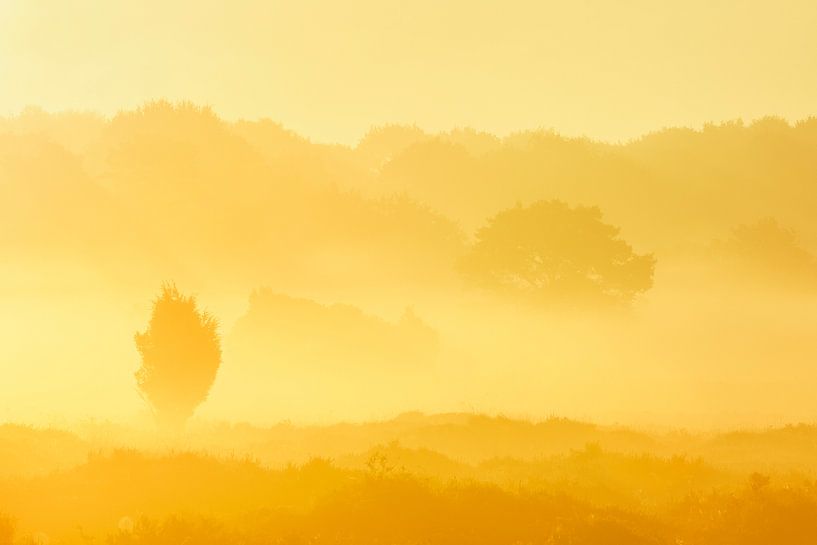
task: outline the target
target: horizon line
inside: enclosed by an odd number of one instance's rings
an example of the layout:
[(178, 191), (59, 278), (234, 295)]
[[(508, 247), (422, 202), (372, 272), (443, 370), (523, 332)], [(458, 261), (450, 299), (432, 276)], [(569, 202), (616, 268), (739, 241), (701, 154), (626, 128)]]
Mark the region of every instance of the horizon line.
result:
[(216, 118), (228, 124), (244, 122), (255, 123), (268, 121), (314, 145), (337, 146), (355, 149), (366, 136), (375, 130), (386, 127), (409, 127), (419, 129), (424, 135), (433, 137), (452, 133), (456, 131), (473, 131), (478, 134), (490, 135), (502, 141), (516, 135), (528, 133), (548, 133), (566, 140), (586, 141), (595, 144), (614, 146), (626, 146), (644, 139), (650, 136), (673, 130), (684, 130), (701, 134), (710, 127), (719, 128), (731, 125), (735, 125), (747, 128), (766, 120), (775, 120), (784, 122), (789, 128), (795, 128), (808, 122), (817, 121), (817, 112), (797, 119), (772, 113), (756, 117), (734, 117), (695, 123), (676, 125), (666, 125), (650, 130), (641, 132), (635, 136), (620, 139), (596, 137), (586, 133), (576, 134), (561, 131), (555, 127), (542, 125), (536, 127), (520, 128), (510, 131), (496, 132), (471, 125), (454, 125), (444, 129), (431, 129), (414, 122), (395, 121), (373, 122), (361, 135), (350, 141), (319, 139), (286, 125), (272, 117), (262, 114), (252, 118), (245, 116), (227, 116), (220, 112), (213, 104), (196, 102), (192, 100), (172, 100), (165, 98), (143, 100), (137, 106), (119, 108), (115, 113), (111, 114), (91, 109), (73, 108), (52, 109), (36, 104), (28, 104), (14, 111), (7, 111), (0, 116), (0, 120), (11, 120), (22, 117), (28, 112), (34, 112), (50, 115), (84, 115), (95, 116), (108, 123), (120, 115), (136, 111), (150, 105), (159, 104), (167, 104), (176, 107), (187, 105), (203, 110), (210, 110)]

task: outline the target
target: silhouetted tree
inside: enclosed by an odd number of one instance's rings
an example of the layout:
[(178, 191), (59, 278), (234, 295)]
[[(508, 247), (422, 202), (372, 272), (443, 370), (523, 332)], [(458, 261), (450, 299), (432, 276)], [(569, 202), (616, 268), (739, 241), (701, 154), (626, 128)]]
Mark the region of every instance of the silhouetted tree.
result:
[(796, 231), (780, 224), (775, 218), (764, 218), (752, 224), (740, 226), (734, 230), (731, 237), (725, 241), (714, 243), (715, 256), (729, 260), (744, 273), (753, 273), (757, 277), (788, 287), (807, 287), (814, 289), (817, 285), (817, 259), (802, 244)]
[(475, 243), (461, 263), (461, 269), (468, 278), (482, 286), (539, 301), (590, 302), (604, 301), (622, 303), (630, 302), (635, 295), (651, 288), (655, 261), (652, 255), (636, 255), (630, 245), (618, 237), (619, 229), (603, 222), (600, 210), (595, 207), (571, 207), (560, 201), (538, 201), (527, 207), (520, 206), (501, 212), (489, 220), (487, 225), (477, 232)]
[(173, 284), (165, 284), (160, 295), (154, 302), (151, 318), (146, 331), (135, 335), (136, 346), (142, 358), (142, 365), (135, 375), (139, 390), (152, 407), (159, 423), (162, 427), (173, 430), (179, 430), (201, 402), (205, 399), (212, 385), (221, 361), (221, 349), (216, 320), (205, 312), (198, 310), (194, 296), (183, 296)]

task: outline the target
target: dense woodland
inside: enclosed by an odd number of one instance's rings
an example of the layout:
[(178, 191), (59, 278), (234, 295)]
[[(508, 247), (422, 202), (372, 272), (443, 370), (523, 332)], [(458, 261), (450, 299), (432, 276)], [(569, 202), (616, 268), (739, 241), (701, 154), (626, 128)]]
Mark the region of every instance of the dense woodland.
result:
[[(700, 130), (666, 129), (620, 145), (564, 138), (546, 130), (499, 137), (467, 128), (431, 135), (416, 127), (388, 126), (373, 129), (354, 147), (313, 143), (268, 120), (225, 122), (205, 107), (157, 102), (107, 119), (82, 113), (48, 114), (34, 108), (0, 122), (4, 251), (21, 258), (36, 251), (40, 259), (73, 259), (105, 276), (135, 282), (146, 270), (164, 272), (170, 262), (193, 277), (206, 266), (208, 282), (293, 283), (299, 274), (317, 282), (322, 260), (331, 265), (332, 281), (343, 287), (356, 282), (435, 285), (453, 282), (454, 263), (467, 251), (478, 229), (498, 212), (543, 200), (561, 200), (572, 206), (599, 207), (604, 221), (620, 229), (621, 236), (640, 252), (667, 259), (685, 252), (703, 252), (734, 237), (773, 237), (778, 229), (798, 235), (796, 241), (780, 236), (782, 248), (758, 248), (770, 252), (815, 252), (817, 231), (811, 216), (815, 198), (817, 120), (811, 119), (792, 125), (775, 118), (707, 126)], [(344, 249), (345, 263), (332, 263), (338, 247)], [(739, 228), (763, 223), (761, 233)]]

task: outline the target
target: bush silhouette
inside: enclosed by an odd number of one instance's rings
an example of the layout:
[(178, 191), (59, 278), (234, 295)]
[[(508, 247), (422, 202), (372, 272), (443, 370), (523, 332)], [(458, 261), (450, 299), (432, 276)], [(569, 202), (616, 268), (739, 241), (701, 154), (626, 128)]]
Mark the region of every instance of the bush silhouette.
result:
[(751, 224), (739, 225), (728, 240), (716, 242), (713, 247), (715, 257), (725, 264), (733, 266), (736, 272), (746, 277), (764, 281), (782, 287), (817, 288), (817, 259), (802, 242), (797, 231), (781, 224), (775, 218), (767, 217)]
[(199, 311), (194, 297), (182, 295), (173, 284), (165, 284), (158, 298), (154, 301), (152, 315), (146, 331), (135, 334), (135, 341), (142, 360), (142, 365), (135, 375), (140, 392), (150, 404), (161, 427), (172, 430), (179, 430), (197, 407), (205, 399), (214, 380), (221, 361), (221, 349), (216, 320), (205, 312)]
[(601, 302), (628, 303), (639, 293), (651, 288), (655, 261), (652, 255), (636, 255), (631, 246), (618, 237), (618, 228), (602, 222), (600, 209), (593, 207), (571, 207), (560, 201), (538, 201), (527, 207), (520, 206), (501, 212), (489, 220), (488, 224), (477, 232), (476, 242), (462, 263), (462, 270), (470, 279), (483, 286), (518, 295), (534, 301)]

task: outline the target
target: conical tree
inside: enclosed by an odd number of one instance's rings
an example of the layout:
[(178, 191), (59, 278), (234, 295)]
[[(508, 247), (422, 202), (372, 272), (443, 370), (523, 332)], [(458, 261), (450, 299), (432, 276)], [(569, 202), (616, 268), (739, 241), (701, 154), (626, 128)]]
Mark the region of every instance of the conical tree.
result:
[(166, 430), (179, 431), (194, 411), (205, 399), (212, 385), (221, 362), (221, 349), (216, 320), (206, 312), (199, 311), (194, 297), (182, 295), (173, 284), (164, 284), (160, 295), (154, 302), (151, 316), (147, 329), (135, 335), (135, 341), (143, 363), (135, 374), (139, 391), (150, 405), (160, 426)]

